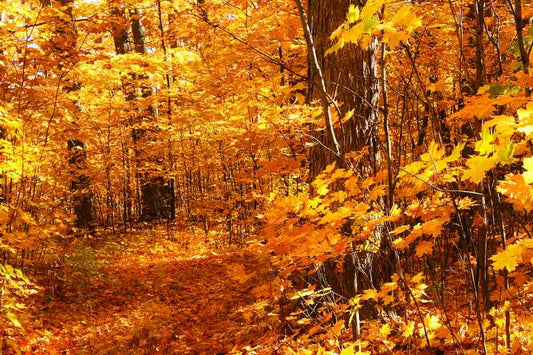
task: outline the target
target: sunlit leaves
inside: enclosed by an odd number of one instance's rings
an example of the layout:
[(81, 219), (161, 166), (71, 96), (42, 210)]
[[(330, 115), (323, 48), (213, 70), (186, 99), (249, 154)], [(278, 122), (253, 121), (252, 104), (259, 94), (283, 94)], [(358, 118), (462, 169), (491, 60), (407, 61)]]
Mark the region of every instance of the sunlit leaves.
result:
[(524, 179), (524, 182), (528, 184), (533, 184), (533, 157), (528, 157), (530, 158), (524, 158), (523, 161), (523, 167), (525, 171), (522, 175)]
[(0, 319), (5, 318), (11, 322), (11, 324), (18, 328), (23, 328), (15, 312), (19, 312), (26, 306), (22, 303), (20, 303), (20, 298), (28, 296), (37, 292), (36, 286), (24, 275), (20, 269), (17, 269), (8, 264), (4, 265), (0, 264)]
[(466, 164), (468, 168), (463, 175), (463, 179), (471, 181), (476, 184), (480, 183), (485, 176), (486, 172), (492, 169), (497, 166), (497, 160), (493, 157), (479, 156), (475, 156), (467, 160)]
[(517, 130), (525, 134), (527, 139), (533, 138), (533, 103), (530, 102), (525, 109), (518, 109), (518, 125)]
[[(409, 40), (409, 35), (416, 29), (422, 25), (422, 21), (414, 11), (414, 7), (409, 4), (398, 2), (391, 0), (368, 0), (362, 8), (351, 4), (345, 22), (331, 34), (331, 39), (336, 41), (333, 46), (326, 51), (326, 55), (333, 53), (343, 48), (345, 45), (350, 43), (359, 44), (363, 47), (368, 47), (374, 36), (380, 36), (382, 42), (386, 43), (392, 48), (398, 47), (401, 42), (405, 43)], [(380, 13), (384, 9), (386, 9), (384, 13)]]
[(506, 176), (505, 180), (499, 182), (497, 189), (499, 192), (506, 196), (508, 202), (512, 203), (516, 210), (520, 210), (533, 211), (533, 187), (529, 184), (527, 184), (525, 180), (523, 175), (510, 174)]
[[(65, 140), (79, 135), (87, 143), (91, 189), (97, 199), (100, 218), (108, 226), (129, 228), (133, 221), (121, 220), (127, 205), (141, 211), (139, 176), (160, 174), (174, 180), (179, 206), (179, 224), (203, 226), (195, 239), (181, 243), (199, 256), (198, 240), (206, 239), (219, 249), (232, 242), (232, 253), (252, 238), (259, 254), (276, 263), (275, 280), (261, 280), (261, 268), (234, 259), (220, 270), (227, 282), (262, 300), (239, 311), (239, 318), (296, 335), (272, 337), (278, 351), (285, 340), (301, 353), (386, 353), (394, 351), (478, 350), (480, 336), (474, 313), (487, 307), (485, 296), (511, 317), (512, 328), (512, 350), (527, 348), (525, 305), (529, 304), (532, 290), (528, 269), (532, 257), (530, 239), (515, 233), (531, 232), (530, 214), (533, 209), (532, 106), (526, 90), (533, 86), (530, 75), (510, 70), (509, 49), (516, 38), (507, 9), (497, 2), (485, 14), (484, 32), (485, 39), (487, 86), (473, 85), (475, 53), (473, 24), (467, 4), (386, 0), (368, 0), (364, 6), (347, 5), (346, 21), (332, 34), (331, 54), (347, 46), (377, 45), (385, 51), (373, 69), (383, 68), (372, 81), (388, 87), (390, 152), (384, 147), (384, 97), (377, 98), (375, 127), (379, 140), (359, 151), (348, 152), (340, 165), (314, 155), (325, 144), (320, 108), (306, 104), (307, 72), (305, 45), (294, 7), (281, 1), (162, 2), (162, 30), (153, 4), (127, 1), (123, 5), (143, 8), (150, 53), (115, 55), (109, 23), (120, 24), (120, 16), (110, 14), (109, 2), (76, 6), (78, 42), (56, 36), (57, 20), (73, 21), (56, 7), (40, 11), (37, 2), (0, 3), (2, 16), (0, 66), (3, 98), (0, 106), (2, 197), (10, 201), (0, 206), (1, 249), (10, 252), (68, 238), (71, 182), (66, 174)], [(506, 315), (491, 310), (495, 320), (481, 319), (491, 352), (503, 351)], [(324, 264), (331, 264), (330, 277), (360, 282), (357, 294), (309, 287), (313, 279), (324, 283)], [(339, 101), (338, 131), (354, 129), (352, 122), (372, 123), (361, 111)], [(349, 343), (357, 311), (367, 312), (359, 342)], [(474, 303), (469, 276), (473, 274), (489, 290)], [(311, 182), (309, 166), (315, 158), (327, 168)], [(360, 86), (339, 87), (330, 93), (335, 100)], [(134, 129), (150, 131), (150, 139), (132, 139)], [(336, 75), (353, 76), (358, 62)], [(3, 316), (16, 329), (15, 310)], [(248, 338), (246, 347), (253, 353), (257, 338)], [(482, 281), (483, 266), (496, 270)], [(79, 80), (80, 90), (68, 90), (68, 84)], [(165, 286), (181, 288), (164, 275)], [(217, 26), (206, 25), (201, 9)], [(525, 3), (524, 18), (529, 18), (532, 9)], [(274, 58), (266, 61), (254, 48)], [(121, 24), (129, 28), (128, 13)], [(501, 250), (504, 232), (508, 242)], [(234, 35), (221, 31), (221, 25)]]
[(491, 257), (491, 260), (493, 260), (493, 264), (494, 269), (499, 270), (505, 269), (510, 272), (514, 271), (518, 266), (520, 264), (528, 264), (532, 262), (532, 256), (531, 251), (533, 251), (533, 239), (529, 238), (519, 240), (519, 241), (514, 244), (507, 246), (506, 249)]

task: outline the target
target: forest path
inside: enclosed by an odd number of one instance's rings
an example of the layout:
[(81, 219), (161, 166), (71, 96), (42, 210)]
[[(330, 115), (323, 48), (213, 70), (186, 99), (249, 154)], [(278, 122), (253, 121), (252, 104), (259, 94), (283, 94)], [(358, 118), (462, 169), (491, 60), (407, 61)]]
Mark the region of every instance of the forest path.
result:
[(244, 346), (252, 340), (260, 337), (261, 329), (251, 326), (243, 327), (244, 318), (240, 309), (254, 303), (256, 298), (250, 293), (251, 285), (232, 278), (232, 268), (243, 270), (253, 267), (253, 261), (242, 255), (221, 249), (213, 251), (201, 241), (205, 237), (180, 234), (170, 240), (165, 237), (163, 231), (153, 231), (149, 234), (129, 235), (104, 241), (80, 242), (68, 257), (69, 270), (68, 277), (60, 293), (62, 297), (42, 295), (27, 313), (23, 323), (28, 324), (27, 335), (32, 349), (44, 350), (50, 353), (105, 354), (203, 354), (229, 353), (236, 344)]

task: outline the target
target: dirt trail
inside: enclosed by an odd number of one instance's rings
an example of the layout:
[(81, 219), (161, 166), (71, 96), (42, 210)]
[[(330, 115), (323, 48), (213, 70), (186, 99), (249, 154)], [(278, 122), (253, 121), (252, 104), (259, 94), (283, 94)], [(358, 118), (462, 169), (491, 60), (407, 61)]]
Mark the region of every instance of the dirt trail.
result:
[(236, 344), (245, 345), (255, 338), (260, 337), (261, 330), (252, 326), (243, 327), (243, 316), (239, 309), (253, 303), (256, 299), (249, 293), (251, 285), (234, 281), (228, 273), (232, 265), (241, 264), (252, 267), (247, 260), (228, 252), (213, 253), (200, 243), (194, 244), (190, 235), (185, 242), (172, 241), (152, 236), (126, 236), (114, 241), (92, 243), (98, 246), (80, 245), (74, 248), (69, 260), (70, 267), (68, 279), (60, 291), (61, 297), (42, 295), (26, 314), (25, 323), (29, 326), (27, 339), (32, 349), (55, 353), (96, 354), (206, 354), (229, 353)]

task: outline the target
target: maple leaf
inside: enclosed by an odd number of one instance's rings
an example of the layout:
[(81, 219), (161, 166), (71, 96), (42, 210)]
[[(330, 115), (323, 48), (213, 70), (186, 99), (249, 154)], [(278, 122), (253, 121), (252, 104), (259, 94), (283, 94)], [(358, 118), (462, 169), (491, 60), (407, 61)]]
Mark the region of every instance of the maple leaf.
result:
[(320, 196), (322, 196), (326, 195), (330, 191), (328, 187), (329, 184), (328, 183), (324, 183), (318, 187), (317, 192)]
[(494, 117), (490, 120), (486, 121), (484, 125), (487, 127), (494, 127), (498, 134), (506, 136), (510, 136), (514, 133), (516, 129), (516, 125), (515, 118), (511, 116), (501, 115), (496, 116), (492, 116)]
[(432, 315), (428, 314), (424, 317), (424, 323), (429, 330), (435, 330), (441, 327), (440, 319), (436, 315)]
[(526, 139), (530, 139), (533, 134), (533, 103), (529, 102), (525, 109), (520, 109), (517, 111), (519, 124), (517, 130), (526, 134)]
[(359, 7), (352, 4), (349, 6), (348, 13), (346, 19), (348, 24), (350, 24), (354, 23), (359, 20), (360, 16), (360, 11)]
[(527, 211), (533, 211), (533, 187), (525, 182), (523, 174), (508, 174), (504, 180), (499, 182), (496, 190), (506, 196), (508, 201), (512, 203), (515, 209), (518, 210), (524, 209)]
[(428, 148), (428, 152), (421, 155), (420, 158), (421, 160), (426, 162), (433, 163), (439, 161), (444, 156), (445, 152), (444, 148), (440, 148), (438, 144), (434, 141), (432, 141), (429, 146)]
[(469, 197), (464, 197), (460, 199), (459, 200), (457, 204), (459, 210), (467, 210), (478, 205), (476, 201), (475, 201)]
[(487, 126), (484, 126), (481, 133), (481, 140), (477, 141), (475, 145), (475, 148), (477, 152), (481, 155), (486, 155), (493, 152), (494, 148), (493, 146), (493, 142), (496, 136), (496, 135), (490, 132)]
[(361, 190), (359, 178), (358, 180), (357, 176), (352, 176), (345, 181), (344, 185), (347, 191), (350, 196), (355, 196)]
[(373, 289), (366, 289), (361, 297), (362, 300), (367, 300), (372, 299), (376, 300), (378, 298), (378, 294), (377, 290)]
[(463, 180), (469, 180), (476, 184), (481, 182), (485, 176), (486, 172), (496, 167), (497, 162), (494, 157), (480, 156), (475, 156), (468, 159), (466, 163), (468, 169), (466, 169), (463, 175)]
[(410, 230), (410, 226), (408, 225), (403, 225), (395, 228), (391, 233), (391, 234), (396, 235), (400, 234), (408, 230)]
[(411, 282), (416, 284), (421, 282), (423, 280), (424, 276), (423, 272), (420, 272), (412, 277), (410, 281)]
[(525, 245), (528, 242), (520, 242), (510, 245), (506, 249), (490, 258), (493, 262), (494, 269), (499, 270), (508, 269), (506, 270), (510, 272), (514, 271), (517, 267), (522, 261), (522, 253), (527, 249)]
[(434, 243), (430, 241), (420, 241), (415, 248), (416, 252), (417, 257), (421, 257), (424, 255), (431, 255), (433, 250)]
[(371, 191), (369, 195), (369, 198), (374, 201), (375, 201), (380, 197), (385, 195), (386, 193), (386, 186), (384, 185), (376, 185)]
[(415, 322), (413, 321), (409, 321), (404, 327), (404, 329), (402, 333), (403, 338), (407, 338), (413, 335), (415, 327)]
[(392, 330), (391, 329), (389, 324), (384, 324), (380, 329), (380, 334), (382, 338), (386, 338), (390, 335)]
[(427, 221), (423, 223), (421, 227), (424, 234), (429, 235), (433, 235), (431, 236), (436, 237), (441, 233), (445, 223), (448, 222), (449, 218), (445, 216), (443, 217), (442, 217)]
[(17, 327), (22, 329), (22, 326), (17, 317), (14, 313), (10, 312), (7, 312), (6, 315), (6, 317), (10, 320), (13, 325)]
[(328, 331), (328, 336), (334, 339), (334, 338), (338, 338), (341, 334), (341, 332), (344, 328), (345, 326), (345, 322), (343, 321), (339, 321), (333, 325)]
[(356, 344), (352, 344), (342, 349), (340, 355), (371, 355), (371, 352), (369, 351), (364, 351), (360, 350), (356, 351), (355, 349), (358, 345)]

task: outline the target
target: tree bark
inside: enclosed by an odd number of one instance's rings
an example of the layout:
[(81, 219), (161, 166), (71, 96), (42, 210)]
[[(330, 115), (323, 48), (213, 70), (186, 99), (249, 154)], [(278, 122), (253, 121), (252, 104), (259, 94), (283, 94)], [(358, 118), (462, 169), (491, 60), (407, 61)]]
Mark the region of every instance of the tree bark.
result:
[[(67, 140), (68, 158), (71, 177), (72, 203), (76, 217), (75, 226), (82, 229), (92, 228), (96, 218), (96, 212), (94, 206), (92, 193), (90, 189), (90, 179), (86, 172), (87, 168), (87, 157), (85, 144), (77, 138), (72, 138)], [(77, 30), (75, 25), (72, 11), (74, 5), (73, 0), (60, 0), (61, 12), (65, 15), (55, 19), (55, 35), (51, 40), (50, 46), (52, 50), (58, 58), (58, 69), (61, 71), (65, 65), (71, 65), (77, 61), (76, 45), (77, 39)], [(70, 81), (67, 79), (63, 89), (68, 92), (76, 91), (81, 88), (81, 83), (74, 81)], [(52, 5), (51, 0), (43, 0), (43, 6), (48, 6)], [(78, 109), (77, 103), (74, 103), (74, 107)]]
[(76, 216), (76, 227), (85, 229), (94, 227), (92, 223), (96, 220), (96, 213), (93, 202), (93, 196), (90, 187), (90, 177), (84, 172), (87, 168), (87, 158), (85, 144), (81, 141), (77, 139), (69, 139), (67, 143), (69, 154), (69, 161), (72, 171), (71, 189), (73, 190), (73, 205)]
[[(334, 147), (332, 138), (337, 137), (343, 155), (351, 151), (361, 151), (365, 146), (369, 148), (364, 158), (355, 168), (363, 178), (374, 175), (380, 168), (381, 160), (379, 148), (379, 139), (378, 124), (380, 87), (379, 83), (377, 55), (379, 51), (378, 42), (375, 37), (366, 49), (356, 45), (348, 45), (333, 54), (325, 55), (326, 50), (333, 45), (329, 38), (332, 32), (344, 22), (349, 7), (354, 1), (346, 0), (308, 0), (308, 20), (315, 53), (310, 50), (308, 56), (308, 75), (309, 79), (308, 100), (322, 99), (324, 89), (320, 86), (325, 84), (328, 96), (335, 101), (338, 122), (335, 126), (335, 136), (323, 130), (313, 133), (323, 143), (312, 148), (310, 155), (310, 178), (315, 177), (329, 164), (339, 159), (330, 150), (323, 147)], [(371, 253), (356, 251), (355, 246), (340, 260), (333, 259), (325, 262), (319, 272), (323, 277), (319, 277), (321, 286), (328, 287), (347, 298), (351, 297), (365, 289), (374, 287), (389, 279), (392, 271), (390, 265), (379, 261), (390, 258), (389, 254), (382, 259)], [(366, 306), (358, 311), (351, 325), (354, 340), (358, 339), (360, 331), (360, 319), (369, 318), (375, 316), (375, 310)], [(381, 227), (376, 227), (376, 241), (381, 241), (380, 254), (388, 254), (385, 248), (386, 244), (382, 239)], [(352, 234), (351, 223), (347, 222), (342, 228), (343, 232), (348, 235)], [(353, 109), (353, 116), (346, 121), (341, 122), (345, 115)], [(358, 6), (363, 7), (366, 2), (362, 0), (354, 3)], [(313, 63), (315, 54), (319, 64)], [(344, 161), (338, 165), (345, 167)], [(342, 269), (337, 268), (342, 262)]]
[[(308, 100), (320, 99), (322, 75), (329, 96), (337, 102), (343, 115), (354, 109), (354, 114), (352, 118), (343, 124), (343, 130), (338, 124), (336, 129), (342, 152), (358, 151), (366, 146), (370, 147), (370, 159), (365, 162), (370, 166), (362, 167), (365, 172), (375, 171), (379, 162), (377, 120), (378, 116), (379, 92), (378, 69), (377, 61), (378, 43), (375, 39), (367, 50), (354, 45), (349, 45), (335, 53), (325, 56), (325, 52), (332, 44), (329, 38), (331, 34), (345, 19), (349, 6), (354, 1), (346, 0), (309, 0), (308, 7), (308, 18), (315, 49), (319, 64), (322, 71), (321, 76), (312, 63), (312, 58), (309, 58), (308, 75), (309, 79)], [(310, 174), (313, 178), (328, 165), (335, 160), (335, 155), (322, 147), (317, 146), (311, 151), (310, 162)], [(318, 139), (323, 142), (325, 146), (332, 146), (331, 136), (324, 131), (316, 132)], [(366, 1), (356, 1), (356, 5), (363, 6)]]

